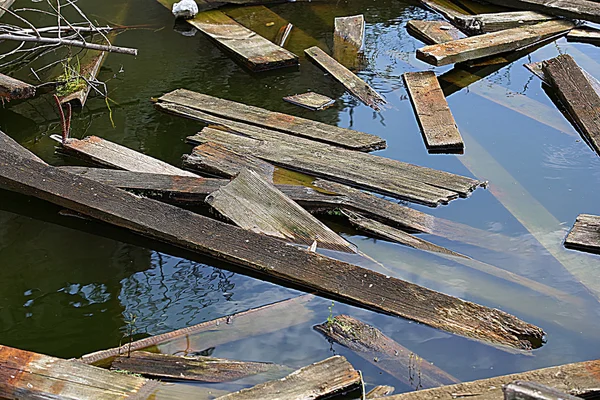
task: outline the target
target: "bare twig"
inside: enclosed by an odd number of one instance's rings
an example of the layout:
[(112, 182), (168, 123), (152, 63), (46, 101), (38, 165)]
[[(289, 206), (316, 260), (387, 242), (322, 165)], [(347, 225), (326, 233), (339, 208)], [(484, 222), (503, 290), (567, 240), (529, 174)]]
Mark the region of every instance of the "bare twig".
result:
[(82, 41), (43, 37), (39, 36), (24, 36), (9, 34), (0, 34), (0, 40), (7, 40), (24, 42), (39, 43), (52, 44), (58, 46), (63, 45), (84, 48), (95, 50), (119, 53), (137, 56), (137, 49), (107, 45), (103, 45), (92, 43), (82, 42)]

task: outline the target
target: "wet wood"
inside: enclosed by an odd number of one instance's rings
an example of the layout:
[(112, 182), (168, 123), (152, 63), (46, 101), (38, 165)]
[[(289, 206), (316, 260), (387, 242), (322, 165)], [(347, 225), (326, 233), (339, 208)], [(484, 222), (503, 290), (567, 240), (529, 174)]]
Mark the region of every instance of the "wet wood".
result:
[(382, 370), (388, 373), (415, 390), (419, 390), (457, 383), (461, 382), (454, 377), (419, 356), (387, 336), (378, 329), (352, 317), (345, 315), (339, 315), (313, 328), (322, 334), (328, 339), (337, 343), (355, 352), (360, 356)]
[(468, 14), (467, 12), (455, 4), (449, 1), (445, 0), (420, 0), (420, 3), (427, 8), (432, 10), (443, 16), (450, 21), (454, 21), (458, 17)]
[(315, 111), (323, 110), (331, 106), (335, 103), (335, 100), (328, 97), (327, 96), (312, 92), (306, 92), (308, 93), (299, 94), (291, 96), (287, 96), (283, 98), (283, 100), (292, 104), (296, 105)]
[(578, 250), (595, 253), (600, 253), (600, 216), (598, 216), (587, 214), (580, 214), (577, 218), (575, 223), (565, 240), (565, 247)]
[(359, 215), (355, 213), (346, 213), (352, 225), (358, 230), (382, 239), (405, 245), (414, 248), (422, 250), (465, 258), (470, 258), (468, 257), (432, 243), (400, 230), (384, 224)]
[(336, 17), (334, 21), (333, 53), (333, 58), (343, 66), (353, 71), (359, 70), (365, 63), (363, 51), (365, 30), (365, 21), (363, 15), (357, 15), (346, 17)]
[(467, 37), (455, 27), (449, 23), (444, 21), (432, 21), (410, 20), (406, 25), (408, 33), (410, 34), (419, 40), (427, 44), (432, 44), (443, 43), (464, 38)]
[(42, 199), (88, 216), (185, 249), (222, 259), (268, 279), (300, 286), (366, 308), (414, 320), (441, 329), (475, 339), (522, 349), (541, 346), (544, 332), (539, 328), (502, 311), (488, 308), (356, 266), (288, 245), (282, 241), (254, 233), (151, 199), (134, 196), (124, 191), (0, 150), (0, 184), (5, 188)]
[(207, 382), (213, 383), (234, 381), (246, 377), (271, 371), (279, 370), (281, 367), (271, 363), (248, 362), (201, 356), (177, 356), (139, 351), (135, 351), (118, 357), (112, 362), (111, 369), (131, 372), (154, 378)]
[(328, 179), (337, 182), (406, 200), (433, 206), (448, 202), (460, 196), (467, 196), (484, 182), (444, 172), (372, 155), (339, 148), (316, 142), (271, 131), (259, 130), (244, 130), (245, 137), (221, 130), (205, 128), (198, 134), (187, 138), (189, 142), (200, 144), (207, 142), (213, 142), (223, 145), (236, 152), (249, 153), (264, 160), (289, 169)]
[(34, 97), (36, 93), (36, 88), (33, 86), (3, 74), (0, 74), (0, 102), (21, 99), (25, 99)]
[(566, 33), (575, 26), (571, 21), (549, 21), (534, 25), (520, 27), (471, 37), (441, 44), (431, 45), (417, 50), (417, 58), (436, 66), (446, 65), (490, 56), (521, 49), (534, 44), (545, 39)]
[[(88, 81), (92, 81), (96, 80), (97, 75), (105, 59), (106, 53), (93, 51), (90, 57), (85, 60), (80, 72), (81, 76), (85, 77)], [(86, 83), (83, 88), (60, 98), (61, 105), (62, 104), (70, 103), (78, 107), (84, 107), (92, 87)], [(114, 37), (116, 35), (110, 35)]]
[[(261, 71), (294, 66), (298, 65), (298, 56), (283, 48), (278, 46), (261, 36), (240, 24), (219, 10), (207, 10), (199, 13), (192, 19), (185, 21), (207, 36), (227, 51), (244, 66), (253, 71)], [(157, 0), (170, 10), (177, 0)]]
[(582, 397), (576, 397), (564, 392), (535, 382), (516, 381), (503, 386), (504, 400), (580, 400)]
[(382, 105), (386, 104), (386, 100), (365, 82), (341, 64), (331, 57), (318, 47), (315, 46), (305, 50), (305, 52), (311, 59), (340, 83), (352, 94), (374, 110), (378, 111)]
[(377, 386), (370, 391), (366, 394), (365, 399), (375, 399), (387, 396), (392, 394), (395, 390), (395, 388), (391, 386), (385, 386), (381, 385), (383, 386)]
[(428, 149), (438, 152), (461, 152), (464, 148), (464, 143), (434, 71), (425, 71), (421, 72), (409, 72), (402, 75), (426, 145)]
[[(376, 136), (311, 120), (271, 111), (183, 89), (179, 89), (164, 95), (158, 99), (157, 107), (161, 110), (185, 117), (201, 120), (203, 113), (208, 114), (205, 123), (215, 123), (209, 117), (218, 117), (249, 125), (272, 129), (294, 136), (302, 137), (356, 150), (367, 151), (385, 148), (385, 141)], [(201, 111), (195, 114), (194, 111)]]
[(548, 15), (530, 11), (515, 11), (511, 12), (493, 13), (480, 14), (469, 16), (462, 16), (455, 19), (455, 22), (460, 29), (466, 32), (470, 35), (477, 35), (515, 28), (528, 25), (533, 25), (554, 19), (554, 17)]
[(497, 400), (503, 398), (502, 387), (515, 381), (533, 381), (565, 392), (582, 391), (592, 388), (598, 388), (600, 384), (600, 360), (595, 360), (558, 366), (475, 381), (415, 392), (386, 397), (385, 400), (428, 400), (432, 399), (445, 400), (450, 400), (463, 397), (474, 400)]
[(346, 252), (356, 252), (356, 247), (342, 238), (267, 181), (263, 180), (257, 173), (244, 169), (229, 183), (207, 196), (206, 202), (221, 214), (243, 229), (281, 239), (288, 242), (310, 246), (316, 243), (316, 247)]
[(11, 7), (15, 0), (0, 0), (0, 18), (5, 12), (4, 8), (5, 9), (7, 9)]
[(268, 400), (291, 399), (317, 399), (326, 397), (358, 387), (361, 381), (360, 375), (343, 356), (335, 356), (322, 361), (300, 369), (280, 380), (271, 381), (246, 389), (220, 397), (219, 400), (253, 400), (257, 399)]
[(485, 0), (489, 3), (521, 10), (526, 10), (535, 11), (546, 14), (573, 19), (587, 20), (593, 22), (600, 23), (600, 2), (593, 0)]
[(582, 27), (571, 30), (567, 36), (567, 41), (571, 42), (590, 43), (588, 44), (600, 45), (600, 30), (592, 27)]
[(28, 150), (21, 145), (16, 141), (6, 134), (0, 130), (0, 149), (10, 152), (14, 153), (22, 157), (26, 158), (43, 163), (45, 162)]

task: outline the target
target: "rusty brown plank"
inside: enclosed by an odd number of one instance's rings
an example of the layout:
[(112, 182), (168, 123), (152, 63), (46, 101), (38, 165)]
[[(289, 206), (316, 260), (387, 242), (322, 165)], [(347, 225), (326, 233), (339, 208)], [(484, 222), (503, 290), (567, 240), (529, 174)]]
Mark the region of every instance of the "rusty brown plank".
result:
[(466, 37), (462, 32), (449, 23), (444, 21), (431, 21), (411, 20), (406, 24), (407, 31), (414, 37), (429, 45), (434, 44), (443, 43), (464, 38)]
[(25, 99), (30, 98), (35, 96), (36, 92), (36, 87), (26, 83), (3, 74), (0, 74), (0, 102), (21, 99)]

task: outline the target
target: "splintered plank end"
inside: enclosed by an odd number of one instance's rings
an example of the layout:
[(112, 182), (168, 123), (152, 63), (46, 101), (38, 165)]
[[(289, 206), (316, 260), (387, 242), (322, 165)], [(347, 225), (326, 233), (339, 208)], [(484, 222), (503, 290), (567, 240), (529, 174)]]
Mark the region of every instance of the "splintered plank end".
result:
[(464, 148), (464, 143), (435, 73), (431, 71), (423, 72), (411, 72), (403, 74), (403, 78), (407, 88), (420, 127), (428, 149), (436, 151), (462, 151)]
[(306, 93), (293, 95), (284, 97), (283, 100), (292, 104), (306, 108), (315, 111), (323, 110), (331, 106), (335, 103), (335, 100), (330, 98), (327, 96), (312, 92), (308, 92)]
[(409, 20), (406, 26), (408, 32), (414, 37), (429, 45), (447, 42), (464, 38), (466, 36), (460, 31), (449, 23), (444, 21), (433, 21)]
[(577, 218), (575, 223), (565, 240), (565, 247), (572, 249), (595, 253), (600, 253), (600, 216), (585, 214), (580, 214)]
[(10, 100), (25, 99), (30, 98), (35, 96), (36, 92), (35, 86), (33, 86), (3, 74), (0, 74), (0, 103), (3, 99), (6, 100)]

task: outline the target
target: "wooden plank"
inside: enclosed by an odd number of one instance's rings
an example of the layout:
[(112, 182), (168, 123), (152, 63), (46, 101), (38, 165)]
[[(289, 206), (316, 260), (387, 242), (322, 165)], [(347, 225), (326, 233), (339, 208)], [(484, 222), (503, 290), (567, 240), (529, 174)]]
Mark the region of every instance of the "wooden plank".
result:
[(450, 1), (444, 0), (420, 0), (420, 3), (427, 8), (432, 10), (443, 16), (450, 21), (454, 21), (458, 17), (463, 16), (469, 13), (463, 9)]
[(567, 236), (564, 243), (565, 247), (578, 250), (595, 253), (600, 253), (600, 217), (598, 216), (587, 214), (579, 214), (573, 227)]
[(44, 163), (44, 161), (22, 146), (8, 135), (1, 131), (0, 132), (0, 149), (17, 154), (22, 157), (30, 159), (39, 162)]
[(356, 253), (356, 247), (342, 238), (288, 197), (253, 171), (244, 169), (229, 183), (207, 196), (206, 202), (228, 219), (243, 229), (281, 239), (288, 242), (310, 246), (316, 243), (319, 248)]
[(339, 315), (313, 328), (330, 340), (350, 349), (382, 370), (388, 373), (415, 390), (419, 390), (457, 383), (460, 381), (385, 335), (380, 330), (361, 321), (346, 315)]
[[(79, 72), (81, 76), (85, 77), (88, 81), (92, 81), (96, 80), (97, 75), (103, 63), (107, 53), (90, 50), (88, 50), (85, 56), (81, 70)], [(78, 107), (83, 107), (85, 104), (91, 90), (91, 86), (86, 83), (85, 82), (84, 87), (74, 92), (61, 97), (60, 98), (61, 105), (69, 103)], [(117, 35), (115, 34), (111, 35), (113, 39)]]
[(392, 394), (395, 390), (395, 388), (391, 386), (387, 386), (381, 385), (382, 386), (377, 386), (370, 391), (366, 394), (365, 399), (369, 400), (370, 399), (375, 399), (387, 396)]
[(201, 356), (176, 356), (164, 354), (159, 354), (142, 351), (135, 351), (118, 357), (112, 362), (111, 369), (140, 374), (148, 377), (165, 378), (177, 380), (209, 382), (213, 383), (234, 381), (242, 378), (267, 372), (282, 370), (280, 366), (270, 363), (240, 361)]
[(582, 397), (576, 397), (564, 392), (535, 382), (516, 381), (503, 386), (504, 400), (580, 400)]
[(432, 44), (443, 43), (464, 38), (466, 37), (462, 32), (449, 23), (444, 21), (432, 21), (410, 20), (406, 26), (408, 33), (427, 44)]
[(566, 392), (581, 391), (592, 388), (598, 388), (600, 384), (600, 360), (595, 360), (558, 366), (486, 379), (415, 392), (386, 397), (385, 400), (428, 400), (432, 399), (445, 400), (455, 399), (459, 397), (466, 397), (473, 400), (498, 400), (503, 398), (502, 387), (515, 381), (534, 381)]
[(488, 33), (530, 25), (534, 25), (543, 22), (555, 19), (556, 18), (548, 15), (530, 11), (514, 11), (512, 12), (492, 13), (480, 14), (469, 16), (461, 16), (456, 18), (454, 22), (461, 29), (471, 35), (478, 35)]
[(333, 58), (342, 65), (347, 68), (354, 71), (360, 69), (365, 62), (363, 52), (365, 29), (365, 20), (363, 15), (357, 15), (345, 17), (335, 17), (334, 22), (333, 51)]
[(595, 28), (591, 27), (582, 27), (571, 30), (567, 36), (567, 41), (571, 42), (590, 43), (588, 44), (600, 45), (600, 29)]
[(189, 142), (200, 144), (211, 141), (223, 145), (236, 152), (248, 153), (282, 167), (335, 181), (355, 187), (368, 190), (406, 200), (420, 203), (430, 206), (436, 206), (441, 203), (446, 203), (460, 196), (467, 196), (476, 188), (486, 183), (480, 181), (369, 154), (351, 151), (271, 131), (244, 130), (245, 137), (221, 130), (205, 128), (198, 134), (187, 138)]
[[(219, 10), (209, 10), (198, 13), (193, 19), (185, 20), (227, 51), (244, 66), (253, 71), (262, 71), (298, 65), (298, 56), (284, 49), (238, 23)], [(158, 0), (161, 4), (170, 9), (177, 0)]]
[(7, 9), (11, 7), (15, 0), (0, 0), (0, 18), (5, 12), (4, 8), (5, 9)]
[(464, 143), (436, 76), (433, 71), (425, 71), (421, 72), (408, 72), (403, 74), (403, 78), (424, 139), (428, 149), (437, 152), (462, 152), (464, 148)]
[(587, 77), (571, 56), (565, 54), (551, 60), (544, 61), (542, 67), (545, 77), (556, 92), (562, 104), (576, 123), (578, 130), (587, 142), (598, 155), (600, 155), (600, 120), (598, 117), (598, 110), (600, 110), (600, 94), (596, 92)]
[(341, 64), (327, 54), (317, 46), (314, 46), (305, 50), (305, 53), (316, 63), (336, 80), (340, 83), (352, 94), (363, 102), (363, 103), (379, 112), (381, 106), (387, 103), (385, 99), (365, 82)]
[(325, 109), (331, 106), (335, 103), (335, 100), (328, 97), (327, 96), (312, 92), (308, 92), (301, 94), (295, 94), (297, 95), (283, 97), (283, 100), (292, 104), (300, 106), (309, 109), (313, 111), (317, 111)]
[(356, 388), (361, 382), (361, 376), (343, 356), (335, 356), (298, 370), (280, 380), (271, 381), (246, 389), (220, 397), (219, 400), (253, 400), (257, 399), (268, 400), (293, 399), (317, 399), (329, 396)]
[(445, 43), (427, 46), (417, 50), (417, 58), (436, 66), (446, 65), (490, 56), (521, 49), (553, 36), (566, 33), (575, 26), (571, 21), (549, 21), (534, 25), (515, 28), (467, 38)]
[(543, 330), (497, 309), (492, 309), (424, 288), (407, 282), (288, 245), (279, 240), (257, 234), (151, 199), (134, 196), (124, 191), (32, 161), (0, 149), (0, 184), (9, 189), (37, 197), (88, 216), (185, 249), (222, 259), (261, 276), (296, 285), (373, 310), (403, 317), (475, 339), (522, 349), (542, 346)]
[(489, 3), (521, 10), (526, 10), (535, 11), (546, 14), (573, 19), (587, 20), (593, 22), (600, 23), (600, 2), (592, 0), (503, 0), (485, 0)]
[(35, 86), (33, 86), (3, 74), (0, 74), (0, 102), (21, 99), (25, 99), (30, 98), (35, 96), (36, 92)]
[(162, 110), (184, 116), (189, 117), (185, 112), (179, 114), (177, 108), (166, 108), (167, 105), (183, 106), (187, 108), (206, 113), (210, 115), (227, 119), (238, 122), (276, 130), (287, 134), (306, 138), (356, 150), (367, 151), (385, 148), (385, 141), (376, 136), (311, 120), (271, 111), (183, 89), (179, 89), (164, 95), (158, 99), (157, 107)]

